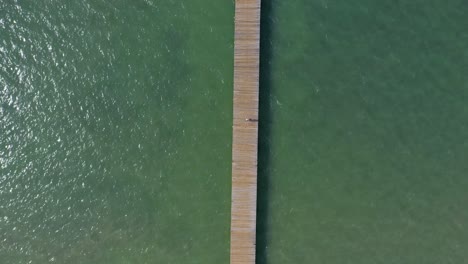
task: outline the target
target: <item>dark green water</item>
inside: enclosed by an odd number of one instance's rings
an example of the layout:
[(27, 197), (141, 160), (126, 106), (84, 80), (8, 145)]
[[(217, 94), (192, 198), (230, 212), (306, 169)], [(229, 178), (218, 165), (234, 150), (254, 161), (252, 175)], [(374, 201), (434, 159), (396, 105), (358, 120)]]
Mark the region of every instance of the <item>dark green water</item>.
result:
[(389, 1), (273, 0), (263, 2), (262, 89), (260, 168), (260, 214), (258, 249), (260, 263), (361, 263), (466, 263), (468, 259), (468, 191), (468, 104), (468, 39), (467, 22), (468, 2), (459, 0), (439, 1)]
[(166, 1), (144, 0), (24, 1), (0, 0), (0, 264), (47, 263), (110, 263), (227, 263), (229, 246), (230, 170), (232, 101), (233, 5), (232, 1)]

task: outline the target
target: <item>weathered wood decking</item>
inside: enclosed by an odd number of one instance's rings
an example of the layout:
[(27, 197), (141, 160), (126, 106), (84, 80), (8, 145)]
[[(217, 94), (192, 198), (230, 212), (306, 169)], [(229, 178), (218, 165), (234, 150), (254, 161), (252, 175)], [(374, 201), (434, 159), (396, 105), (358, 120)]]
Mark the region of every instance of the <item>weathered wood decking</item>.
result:
[(256, 216), (257, 184), (257, 156), (258, 134), (259, 58), (260, 22), (260, 0), (236, 0), (235, 17), (234, 77), (233, 118), (232, 171), (232, 197), (231, 220), (231, 243), (230, 260), (231, 264), (255, 263)]

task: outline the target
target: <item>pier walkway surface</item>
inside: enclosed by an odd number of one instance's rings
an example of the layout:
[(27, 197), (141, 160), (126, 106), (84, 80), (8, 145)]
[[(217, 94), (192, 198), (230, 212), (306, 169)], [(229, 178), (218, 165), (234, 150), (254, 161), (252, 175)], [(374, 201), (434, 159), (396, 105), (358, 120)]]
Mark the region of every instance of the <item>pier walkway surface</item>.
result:
[(236, 0), (235, 15), (234, 75), (233, 118), (232, 167), (232, 196), (231, 219), (231, 237), (230, 260), (231, 264), (255, 264), (256, 216), (257, 190), (257, 163), (259, 80), (260, 4), (261, 0)]

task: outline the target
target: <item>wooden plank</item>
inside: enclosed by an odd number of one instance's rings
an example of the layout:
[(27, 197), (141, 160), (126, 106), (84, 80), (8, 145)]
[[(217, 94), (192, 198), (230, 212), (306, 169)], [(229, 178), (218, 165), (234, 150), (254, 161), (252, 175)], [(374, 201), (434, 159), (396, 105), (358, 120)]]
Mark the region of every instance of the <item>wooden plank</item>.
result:
[(255, 264), (256, 214), (257, 188), (258, 123), (259, 67), (260, 13), (260, 0), (236, 0), (235, 21), (234, 73), (233, 114), (232, 175), (231, 233), (231, 241), (230, 264)]

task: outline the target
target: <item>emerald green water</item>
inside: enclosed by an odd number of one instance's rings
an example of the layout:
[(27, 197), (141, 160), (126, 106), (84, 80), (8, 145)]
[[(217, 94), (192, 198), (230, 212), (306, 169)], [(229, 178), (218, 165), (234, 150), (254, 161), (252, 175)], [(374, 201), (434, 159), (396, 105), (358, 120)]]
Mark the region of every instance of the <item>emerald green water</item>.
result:
[(230, 169), (232, 106), (233, 3), (229, 1), (156, 1), (152, 0), (16, 1), (0, 1), (0, 264), (47, 263), (228, 263), (229, 257)]
[[(0, 1), (0, 264), (40, 263), (228, 263), (231, 153), (233, 23), (233, 1), (172, 1), (138, 0), (28, 1)], [(465, 16), (468, 6), (463, 0), (389, 1), (272, 0), (263, 2), (259, 170), (258, 263), (465, 263), (468, 258), (467, 204), (468, 102), (468, 35)]]
[(258, 256), (260, 263), (386, 263), (465, 263), (468, 259), (468, 214), (466, 208), (468, 201), (468, 162), (468, 105), (468, 36), (466, 18), (468, 7), (466, 1), (380, 1), (360, 0), (356, 1), (304, 0), (283, 1), (273, 0), (263, 2), (262, 84), (261, 113), (259, 215), (263, 221), (259, 223)]

